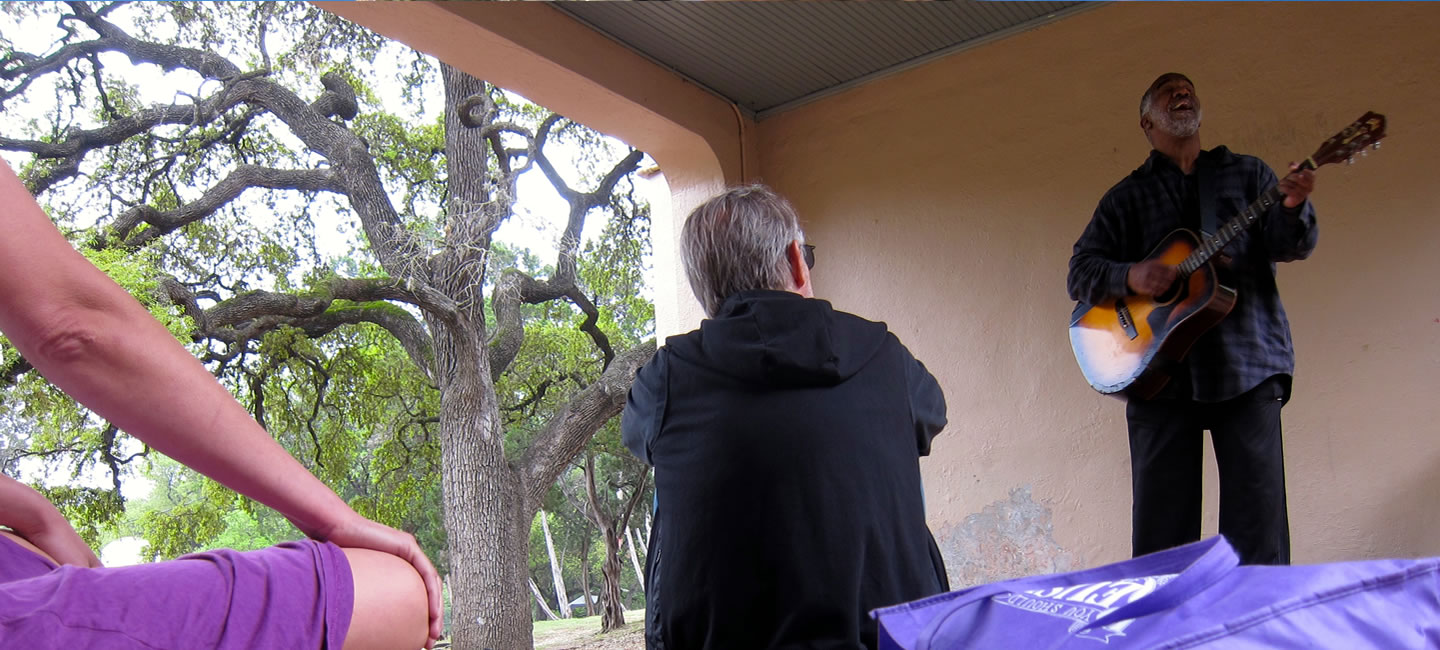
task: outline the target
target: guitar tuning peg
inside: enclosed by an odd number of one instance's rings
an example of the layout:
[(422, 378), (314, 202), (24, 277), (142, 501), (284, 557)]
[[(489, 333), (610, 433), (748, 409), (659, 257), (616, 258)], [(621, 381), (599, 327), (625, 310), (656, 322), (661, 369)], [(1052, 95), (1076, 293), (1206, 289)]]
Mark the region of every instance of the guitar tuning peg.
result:
[(1368, 149), (1363, 149), (1363, 147), (1360, 151), (1361, 158), (1362, 157), (1368, 157)]
[(1352, 165), (1355, 161), (1355, 159), (1353, 155), (1349, 157), (1348, 156), (1346, 164), (1348, 165)]
[(1377, 150), (1380, 148), (1381, 144), (1379, 141), (1375, 141), (1377, 142), (1372, 143), (1371, 148), (1375, 150)]

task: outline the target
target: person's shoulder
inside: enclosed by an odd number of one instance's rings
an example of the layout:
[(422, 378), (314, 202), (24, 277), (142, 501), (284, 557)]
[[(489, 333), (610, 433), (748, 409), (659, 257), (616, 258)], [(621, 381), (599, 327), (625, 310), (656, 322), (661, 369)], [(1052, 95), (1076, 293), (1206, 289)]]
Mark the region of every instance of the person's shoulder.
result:
[(657, 349), (657, 353), (666, 349), (676, 346), (683, 346), (693, 341), (698, 340), (701, 336), (701, 330), (698, 328), (684, 333), (676, 334), (665, 337), (664, 344)]
[(1256, 156), (1235, 152), (1222, 145), (1207, 152), (1210, 156), (1212, 168), (1217, 170), (1227, 178), (1238, 179), (1246, 179), (1248, 185), (1257, 189), (1262, 189), (1266, 186), (1275, 182), (1276, 175), (1274, 169), (1262, 159)]
[(1111, 199), (1131, 193), (1143, 191), (1146, 183), (1156, 172), (1157, 156), (1158, 152), (1152, 150), (1145, 160), (1137, 167), (1110, 187), (1103, 196), (1102, 200)]
[(872, 341), (877, 345), (887, 343), (903, 346), (885, 321), (874, 320), (852, 313), (836, 309), (830, 306), (832, 328), (844, 336), (857, 336)]
[(1142, 166), (1109, 187), (1102, 196), (1100, 200), (1100, 205), (1113, 207), (1119, 205), (1125, 205), (1148, 193), (1151, 185), (1149, 181), (1153, 171), (1146, 166)]
[(1108, 188), (1102, 196), (1102, 201), (1112, 201), (1119, 197), (1125, 196), (1140, 191), (1144, 179), (1147, 174), (1138, 169), (1112, 185)]
[(663, 344), (657, 348), (656, 359), (666, 353), (673, 354), (678, 352), (684, 357), (688, 352), (696, 350), (702, 345), (703, 337), (703, 328), (698, 327), (690, 331), (665, 337)]
[(1251, 167), (1256, 166), (1265, 166), (1264, 161), (1255, 156), (1233, 151), (1223, 144), (1205, 152), (1210, 160), (1222, 167), (1237, 166)]
[(871, 332), (880, 331), (889, 332), (888, 324), (884, 321), (872, 320), (853, 313), (834, 308), (829, 302), (822, 299), (812, 299), (819, 303), (823, 303), (830, 312), (834, 322), (846, 328), (856, 328)]
[(896, 333), (889, 328), (888, 322), (873, 320), (834, 308), (834, 322), (839, 333), (843, 336), (861, 339), (869, 342), (869, 346), (877, 352), (891, 349), (910, 355), (909, 351)]

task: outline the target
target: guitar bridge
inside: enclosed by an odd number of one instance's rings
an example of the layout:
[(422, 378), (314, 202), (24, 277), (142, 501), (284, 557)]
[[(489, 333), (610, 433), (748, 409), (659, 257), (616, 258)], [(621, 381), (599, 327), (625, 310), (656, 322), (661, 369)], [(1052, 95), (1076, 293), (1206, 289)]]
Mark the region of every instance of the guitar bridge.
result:
[(1115, 308), (1119, 324), (1125, 332), (1129, 339), (1133, 340), (1137, 338), (1139, 334), (1134, 322), (1131, 312), (1123, 299), (1116, 299)]

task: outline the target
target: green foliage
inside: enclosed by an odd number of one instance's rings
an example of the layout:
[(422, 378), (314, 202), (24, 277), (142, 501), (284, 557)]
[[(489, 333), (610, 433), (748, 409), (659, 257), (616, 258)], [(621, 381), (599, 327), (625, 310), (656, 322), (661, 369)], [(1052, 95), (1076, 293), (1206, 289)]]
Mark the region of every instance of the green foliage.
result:
[(593, 295), (601, 314), (601, 329), (620, 337), (617, 346), (628, 347), (654, 335), (654, 304), (646, 294), (645, 274), (651, 250), (649, 205), (640, 201), (635, 195), (635, 188), (627, 182), (612, 198), (611, 209), (616, 216), (607, 222), (600, 236), (587, 244), (581, 257), (578, 270), (581, 282), (589, 294)]
[[(295, 530), (276, 514), (267, 509), (256, 508), (251, 510), (241, 509), (232, 510), (224, 514), (221, 531), (208, 546), (215, 548), (226, 548), (244, 551), (262, 549), (294, 538), (282, 533)], [(277, 525), (283, 521), (285, 526)]]
[(83, 539), (93, 547), (98, 547), (102, 529), (115, 524), (123, 512), (123, 505), (119, 497), (114, 491), (94, 488), (73, 486), (60, 486), (52, 487), (34, 483), (32, 487), (46, 496), (72, 524)]
[(123, 520), (115, 522), (118, 535), (140, 537), (148, 543), (146, 556), (157, 559), (168, 559), (204, 548), (224, 531), (226, 514), (236, 509), (237, 495), (214, 482), (188, 471), (173, 460), (158, 458), (140, 473), (154, 484), (149, 497), (126, 505)]
[(443, 119), (438, 116), (429, 121), (416, 124), (396, 115), (378, 112), (359, 115), (353, 126), (354, 131), (367, 142), (382, 171), (382, 178), (392, 195), (399, 198), (398, 210), (417, 221), (422, 221), (432, 235), (438, 236), (440, 228), (437, 215), (445, 194), (445, 131)]

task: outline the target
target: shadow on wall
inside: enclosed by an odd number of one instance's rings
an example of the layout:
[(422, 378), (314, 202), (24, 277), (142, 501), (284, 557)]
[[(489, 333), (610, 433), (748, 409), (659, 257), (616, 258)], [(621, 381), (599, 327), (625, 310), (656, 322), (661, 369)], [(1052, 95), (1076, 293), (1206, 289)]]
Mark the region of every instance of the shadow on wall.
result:
[(981, 512), (967, 516), (963, 522), (941, 528), (935, 536), (946, 566), (952, 590), (1023, 576), (1069, 571), (1076, 562), (1053, 538), (1051, 510), (1032, 499), (1030, 485), (1011, 489), (1009, 498), (988, 505)]

